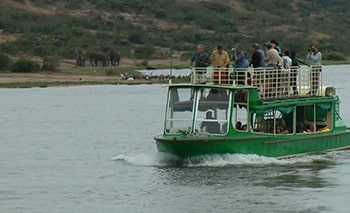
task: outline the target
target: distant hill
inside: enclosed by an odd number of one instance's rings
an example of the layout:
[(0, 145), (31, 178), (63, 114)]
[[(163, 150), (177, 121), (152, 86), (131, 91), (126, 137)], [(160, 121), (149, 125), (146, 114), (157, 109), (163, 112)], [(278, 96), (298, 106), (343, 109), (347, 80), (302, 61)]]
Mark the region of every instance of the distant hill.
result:
[[(221, 43), (227, 50), (239, 42), (249, 52), (251, 43), (263, 43), (272, 39), (277, 39), (283, 49), (289, 48), (295, 50), (300, 56), (304, 56), (308, 47), (312, 43), (318, 43), (325, 59), (334, 60), (350, 60), (350, 15), (348, 11), (350, 1), (344, 0), (292, 0), (288, 1), (274, 0), (144, 0), (59, 0), (0, 0), (0, 52), (15, 56), (23, 55), (40, 56), (55, 55), (66, 58), (75, 58), (75, 53), (80, 49), (88, 52), (101, 51), (102, 47), (111, 47), (121, 52), (123, 56), (138, 58), (169, 58), (171, 48), (182, 53), (192, 52), (198, 43), (204, 43), (209, 50)], [(182, 55), (186, 60), (189, 53)]]

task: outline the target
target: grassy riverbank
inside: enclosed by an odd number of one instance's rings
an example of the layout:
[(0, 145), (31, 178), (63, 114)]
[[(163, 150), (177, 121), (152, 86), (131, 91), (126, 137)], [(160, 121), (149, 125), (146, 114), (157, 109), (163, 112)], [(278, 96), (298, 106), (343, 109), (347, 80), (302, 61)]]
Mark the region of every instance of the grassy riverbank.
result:
[[(152, 79), (143, 79), (141, 73), (137, 71), (145, 68), (143, 66), (131, 65), (123, 65), (119, 67), (75, 67), (64, 65), (59, 72), (49, 72), (27, 73), (16, 73), (6, 72), (0, 73), (0, 88), (24, 88), (39, 87), (62, 86), (85, 85), (94, 85), (101, 84), (99, 85), (107, 84), (112, 85), (125, 84), (129, 85), (142, 84), (155, 84), (153, 83), (165, 84), (169, 82), (169, 80), (156, 78)], [(332, 61), (324, 61), (324, 65), (332, 65), (349, 64), (349, 61), (336, 62)], [(158, 63), (156, 68), (169, 68), (165, 61), (161, 63)], [(190, 80), (188, 79), (174, 79), (173, 82), (187, 82)], [(186, 68), (186, 63), (176, 63), (176, 67), (181, 68), (181, 67)], [(129, 80), (125, 79), (125, 76), (136, 77), (134, 80)]]

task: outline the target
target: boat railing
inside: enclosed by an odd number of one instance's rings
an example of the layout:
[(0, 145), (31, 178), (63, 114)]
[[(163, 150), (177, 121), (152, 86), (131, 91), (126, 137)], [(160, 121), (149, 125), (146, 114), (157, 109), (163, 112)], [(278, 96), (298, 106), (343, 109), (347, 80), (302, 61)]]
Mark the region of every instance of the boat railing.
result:
[(193, 68), (191, 74), (191, 84), (213, 84), (239, 86), (251, 86), (257, 88), (261, 99), (265, 100), (270, 99), (294, 97), (307, 96), (322, 96), (322, 66), (302, 66), (300, 67), (278, 68), (271, 67), (261, 68), (215, 68), (211, 67), (201, 68)]

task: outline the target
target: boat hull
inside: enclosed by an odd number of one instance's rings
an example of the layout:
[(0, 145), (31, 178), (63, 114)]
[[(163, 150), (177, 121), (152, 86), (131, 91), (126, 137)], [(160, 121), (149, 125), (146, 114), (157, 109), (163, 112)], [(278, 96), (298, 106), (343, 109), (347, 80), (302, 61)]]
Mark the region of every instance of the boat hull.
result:
[(254, 154), (262, 156), (284, 158), (305, 154), (329, 151), (335, 150), (346, 149), (350, 147), (350, 130), (345, 130), (347, 131), (336, 133), (330, 133), (302, 134), (287, 136), (274, 136), (268, 137), (262, 136), (248, 138), (226, 137), (208, 137), (204, 138), (198, 137), (176, 138), (166, 137), (162, 136), (155, 138), (157, 146), (159, 152), (169, 153), (183, 158), (201, 155), (220, 154), (232, 154), (236, 153), (245, 154)]

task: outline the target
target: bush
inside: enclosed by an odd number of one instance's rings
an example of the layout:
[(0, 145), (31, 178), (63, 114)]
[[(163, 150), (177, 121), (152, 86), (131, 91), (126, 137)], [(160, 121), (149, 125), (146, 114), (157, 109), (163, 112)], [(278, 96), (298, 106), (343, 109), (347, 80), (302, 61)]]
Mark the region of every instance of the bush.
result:
[(144, 44), (145, 42), (145, 33), (141, 30), (134, 30), (130, 32), (128, 36), (128, 41), (132, 43), (139, 44)]
[(165, 11), (161, 10), (159, 10), (154, 14), (154, 18), (159, 19), (166, 19), (167, 15)]
[(324, 58), (325, 60), (336, 61), (345, 61), (346, 59), (344, 55), (345, 54), (335, 52), (331, 52), (327, 54), (326, 53)]
[(55, 71), (53, 72), (59, 71), (59, 68), (61, 59), (59, 57), (55, 56), (50, 56), (52, 57), (44, 57), (43, 62), (42, 70), (47, 71)]
[(0, 71), (5, 71), (9, 69), (11, 65), (11, 59), (6, 55), (2, 53), (0, 53)]
[(151, 45), (144, 45), (137, 47), (134, 52), (135, 53), (135, 57), (139, 59), (149, 59), (155, 52), (155, 48)]
[(11, 66), (11, 72), (28, 73), (34, 72), (38, 72), (40, 70), (40, 66), (37, 62), (31, 61), (33, 60), (27, 59), (22, 58), (18, 60)]

